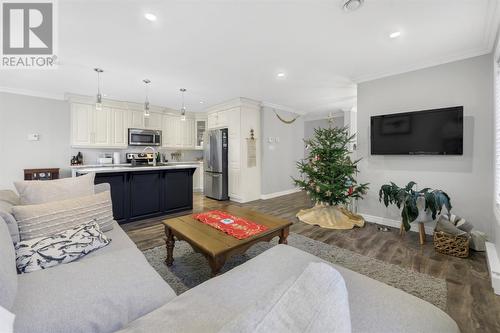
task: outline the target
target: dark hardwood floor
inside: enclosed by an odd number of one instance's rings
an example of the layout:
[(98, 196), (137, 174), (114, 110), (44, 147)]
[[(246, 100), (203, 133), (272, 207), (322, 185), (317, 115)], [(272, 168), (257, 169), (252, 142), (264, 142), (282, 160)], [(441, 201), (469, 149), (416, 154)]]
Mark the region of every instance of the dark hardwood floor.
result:
[[(424, 246), (419, 245), (417, 233), (410, 232), (402, 239), (399, 235), (399, 230), (393, 229), (389, 232), (378, 231), (375, 224), (367, 223), (364, 228), (357, 228), (350, 230), (331, 230), (305, 224), (299, 221), (294, 215), (301, 209), (311, 207), (311, 203), (304, 193), (297, 193), (268, 200), (260, 200), (245, 204), (231, 203), (290, 220), (293, 224), (291, 231), (328, 244), (332, 244), (374, 258), (446, 280), (448, 289), (447, 312), (458, 324), (462, 332), (500, 332), (500, 296), (495, 295), (491, 287), (486, 261), (485, 254), (473, 251), (470, 257), (466, 259), (460, 259), (440, 254), (435, 252), (430, 237)], [(164, 245), (164, 231), (161, 221), (163, 217), (121, 225), (141, 250)], [(198, 212), (210, 209), (222, 208), (228, 203), (221, 203), (204, 197), (200, 194), (195, 194), (193, 211)]]

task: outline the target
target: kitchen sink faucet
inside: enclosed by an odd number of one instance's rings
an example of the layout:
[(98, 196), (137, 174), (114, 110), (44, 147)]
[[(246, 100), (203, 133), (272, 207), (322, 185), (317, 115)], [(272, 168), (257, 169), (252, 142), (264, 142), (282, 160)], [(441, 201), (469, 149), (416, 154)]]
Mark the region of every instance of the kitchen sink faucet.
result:
[[(152, 165), (155, 166), (156, 166), (156, 152), (154, 148), (149, 146), (143, 149), (143, 154), (146, 150), (150, 149), (153, 153), (153, 158)], [(148, 163), (149, 165), (149, 160)]]

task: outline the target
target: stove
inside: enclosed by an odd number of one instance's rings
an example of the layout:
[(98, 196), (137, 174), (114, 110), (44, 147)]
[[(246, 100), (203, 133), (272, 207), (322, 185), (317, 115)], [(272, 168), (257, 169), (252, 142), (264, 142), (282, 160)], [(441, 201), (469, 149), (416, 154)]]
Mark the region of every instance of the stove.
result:
[(147, 165), (152, 162), (154, 158), (154, 154), (152, 153), (126, 153), (126, 159), (127, 163), (131, 163), (133, 165), (131, 166), (142, 165)]

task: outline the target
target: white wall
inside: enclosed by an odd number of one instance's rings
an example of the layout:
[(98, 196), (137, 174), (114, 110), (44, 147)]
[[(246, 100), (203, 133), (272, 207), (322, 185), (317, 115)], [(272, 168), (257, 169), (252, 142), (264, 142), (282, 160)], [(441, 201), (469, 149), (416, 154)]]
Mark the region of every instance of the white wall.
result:
[[(366, 214), (400, 221), (400, 214), (396, 207), (385, 208), (378, 200), (378, 191), (381, 185), (390, 181), (402, 185), (413, 179), (419, 184), (419, 188), (430, 187), (441, 189), (447, 192), (451, 197), (454, 213), (464, 217), (474, 224), (476, 228), (485, 232), (492, 236), (492, 223), (494, 219), (491, 207), (493, 190), (493, 83), (492, 56), (487, 55), (358, 84), (358, 147), (357, 156), (363, 158), (359, 165), (360, 170), (359, 182), (370, 182), (370, 189), (365, 199), (359, 202), (359, 211)], [(459, 105), (464, 105), (464, 156), (370, 156), (369, 150), (370, 116), (391, 113), (413, 111)]]
[[(291, 177), (298, 177), (296, 162), (304, 157), (304, 147), (303, 140), (304, 136), (304, 122), (301, 116), (293, 124), (286, 124), (282, 122), (277, 118), (272, 109), (266, 107), (262, 109), (261, 114), (262, 146), (262, 173), (261, 190), (262, 194), (269, 194), (294, 189), (295, 187)], [(279, 110), (280, 116), (286, 119), (291, 119), (297, 115)], [(268, 141), (269, 137), (275, 138), (279, 137), (279, 142), (269, 143)]]
[[(68, 167), (70, 159), (70, 114), (68, 102), (63, 101), (5, 93), (0, 93), (0, 189), (13, 188), (12, 181), (24, 179), (23, 168), (38, 168), (53, 167), (62, 168), (63, 175), (69, 175)], [(40, 135), (40, 141), (28, 141), (27, 137), (32, 132)]]
[[(125, 160), (125, 152), (132, 151), (139, 151), (143, 149), (132, 147), (128, 149), (71, 149), (70, 144), (70, 107), (67, 101), (58, 100), (6, 93), (0, 93), (0, 189), (13, 188), (13, 181), (24, 179), (23, 168), (46, 168), (51, 167), (60, 168), (62, 178), (72, 175), (69, 168), (71, 156), (81, 151), (84, 157), (84, 164), (95, 164), (100, 153), (111, 153), (115, 151), (121, 152), (122, 159)], [(182, 160), (191, 161), (204, 156), (202, 151), (182, 150)], [(40, 141), (28, 141), (28, 135), (33, 133), (40, 134)], [(160, 149), (161, 152), (167, 155), (167, 159), (171, 159), (170, 154), (172, 150)]]

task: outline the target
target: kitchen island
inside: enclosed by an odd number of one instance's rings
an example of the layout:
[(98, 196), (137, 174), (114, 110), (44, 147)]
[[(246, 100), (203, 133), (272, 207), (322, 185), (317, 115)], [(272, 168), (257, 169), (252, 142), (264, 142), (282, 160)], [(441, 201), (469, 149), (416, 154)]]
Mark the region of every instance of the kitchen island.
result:
[(170, 164), (155, 166), (132, 166), (128, 165), (77, 167), (73, 169), (73, 176), (95, 172), (95, 184), (110, 183), (113, 206), (113, 214), (118, 223), (125, 223), (179, 212), (192, 210), (193, 204), (193, 175), (197, 167), (191, 164)]

